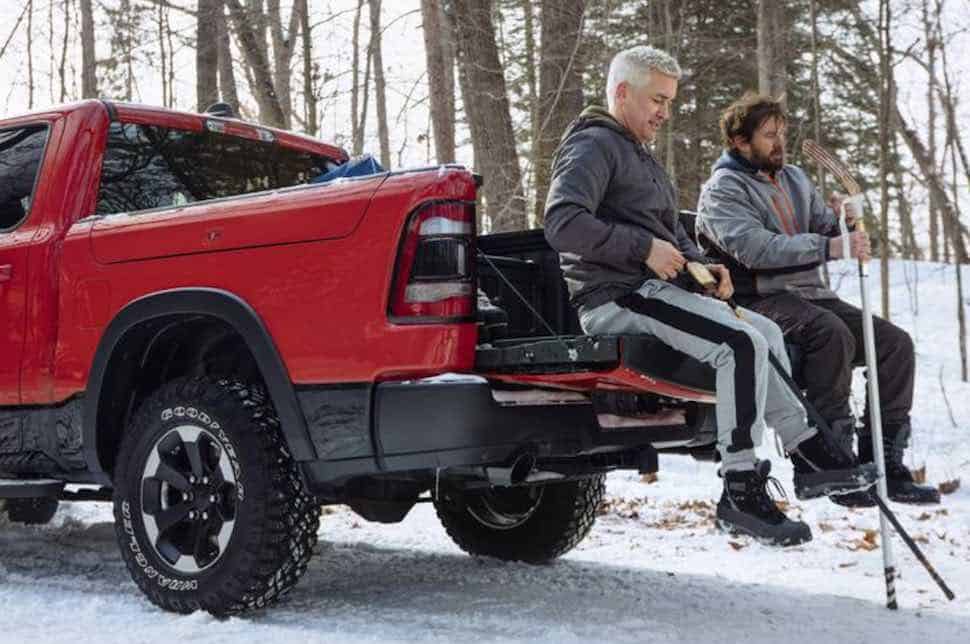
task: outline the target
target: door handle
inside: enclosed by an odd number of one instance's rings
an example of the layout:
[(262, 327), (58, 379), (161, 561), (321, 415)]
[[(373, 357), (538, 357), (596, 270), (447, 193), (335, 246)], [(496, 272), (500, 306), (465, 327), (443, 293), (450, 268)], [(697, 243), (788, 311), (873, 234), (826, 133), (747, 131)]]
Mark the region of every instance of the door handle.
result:
[(10, 281), (13, 273), (12, 269), (13, 269), (12, 265), (0, 265), (0, 282)]

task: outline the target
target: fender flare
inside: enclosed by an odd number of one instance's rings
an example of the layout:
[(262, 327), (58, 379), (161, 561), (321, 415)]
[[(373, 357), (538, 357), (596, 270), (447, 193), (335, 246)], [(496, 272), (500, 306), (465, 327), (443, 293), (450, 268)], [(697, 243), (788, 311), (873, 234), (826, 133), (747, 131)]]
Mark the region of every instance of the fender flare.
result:
[(98, 455), (98, 418), (101, 393), (110, 360), (126, 333), (137, 325), (155, 318), (181, 314), (201, 314), (218, 318), (232, 327), (241, 335), (254, 357), (279, 417), (284, 437), (295, 461), (315, 460), (316, 454), (309, 437), (307, 425), (287, 370), (272, 338), (256, 311), (242, 298), (225, 290), (209, 288), (181, 288), (147, 294), (127, 304), (108, 325), (98, 345), (89, 376), (83, 420), (83, 442), (86, 461), (93, 473), (105, 473)]

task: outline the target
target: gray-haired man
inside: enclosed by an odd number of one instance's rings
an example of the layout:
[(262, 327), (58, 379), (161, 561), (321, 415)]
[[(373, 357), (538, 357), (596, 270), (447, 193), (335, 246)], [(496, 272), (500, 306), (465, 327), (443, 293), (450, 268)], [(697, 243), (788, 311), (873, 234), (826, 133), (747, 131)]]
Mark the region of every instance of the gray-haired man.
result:
[[(561, 266), (585, 332), (593, 334), (648, 334), (716, 369), (718, 441), (725, 486), (717, 511), (719, 526), (747, 533), (773, 544), (792, 545), (812, 538), (808, 525), (787, 519), (766, 493), (770, 463), (756, 461), (754, 451), (767, 421), (782, 438), (786, 449), (813, 466), (808, 472), (796, 467), (795, 488), (800, 499), (847, 492), (871, 485), (876, 475), (872, 467), (862, 468), (838, 449), (831, 438), (806, 424), (804, 409), (768, 363), (769, 350), (788, 366), (780, 329), (768, 319), (748, 311), (742, 323), (722, 301), (691, 292), (690, 278), (683, 271), (687, 260), (707, 262), (686, 233), (678, 217), (674, 190), (666, 174), (647, 147), (668, 117), (682, 71), (670, 55), (651, 47), (637, 47), (618, 53), (610, 65), (607, 92), (608, 109), (589, 107), (568, 127), (555, 157), (545, 212), (545, 237), (560, 254)], [(720, 281), (716, 297), (727, 300), (733, 293), (729, 272), (722, 264), (707, 265)]]

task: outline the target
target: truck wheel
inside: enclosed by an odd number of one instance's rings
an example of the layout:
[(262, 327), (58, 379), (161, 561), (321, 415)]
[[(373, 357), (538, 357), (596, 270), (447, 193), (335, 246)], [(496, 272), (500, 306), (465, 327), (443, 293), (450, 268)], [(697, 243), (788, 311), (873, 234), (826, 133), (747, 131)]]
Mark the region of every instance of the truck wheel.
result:
[(444, 499), (435, 502), (437, 514), (449, 536), (463, 550), (469, 554), (491, 556), (499, 559), (540, 564), (548, 562), (568, 552), (588, 534), (595, 520), (596, 510), (605, 492), (604, 476), (600, 476), (575, 481), (551, 483), (538, 486), (493, 488), (483, 493), (466, 493), (456, 500)]
[(277, 417), (261, 388), (235, 381), (200, 378), (173, 380), (150, 395), (140, 407), (123, 438), (116, 463), (114, 500), (115, 527), (124, 560), (135, 582), (154, 604), (172, 612), (187, 613), (201, 609), (220, 617), (266, 607), (289, 590), (306, 570), (319, 528), (319, 506), (306, 491), (284, 443)]
[(40, 525), (49, 523), (53, 519), (59, 504), (58, 498), (15, 498), (6, 500), (6, 510), (10, 521), (31, 525)]

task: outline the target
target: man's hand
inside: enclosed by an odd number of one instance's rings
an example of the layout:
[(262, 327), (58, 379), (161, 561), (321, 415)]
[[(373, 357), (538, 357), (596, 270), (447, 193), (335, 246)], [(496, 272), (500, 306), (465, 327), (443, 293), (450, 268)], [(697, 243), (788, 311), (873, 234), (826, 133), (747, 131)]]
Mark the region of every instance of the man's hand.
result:
[(650, 251), (645, 261), (646, 265), (662, 280), (667, 280), (675, 278), (678, 272), (684, 269), (686, 260), (681, 252), (673, 244), (658, 238), (654, 238), (651, 244)]
[(828, 203), (837, 217), (841, 215), (842, 210), (845, 204), (845, 213), (846, 223), (849, 228), (853, 227), (859, 217), (859, 213), (855, 212), (853, 207), (849, 207), (844, 203), (846, 199), (846, 195), (838, 192), (834, 192), (830, 195)]
[[(869, 261), (871, 254), (869, 238), (866, 232), (862, 231), (856, 231), (849, 234), (851, 257), (859, 259), (864, 262)], [(829, 239), (829, 255), (831, 259), (843, 259), (843, 236)]]
[(720, 264), (707, 265), (707, 267), (719, 282), (714, 294), (717, 298), (725, 301), (730, 299), (734, 293), (733, 283), (728, 268)]

